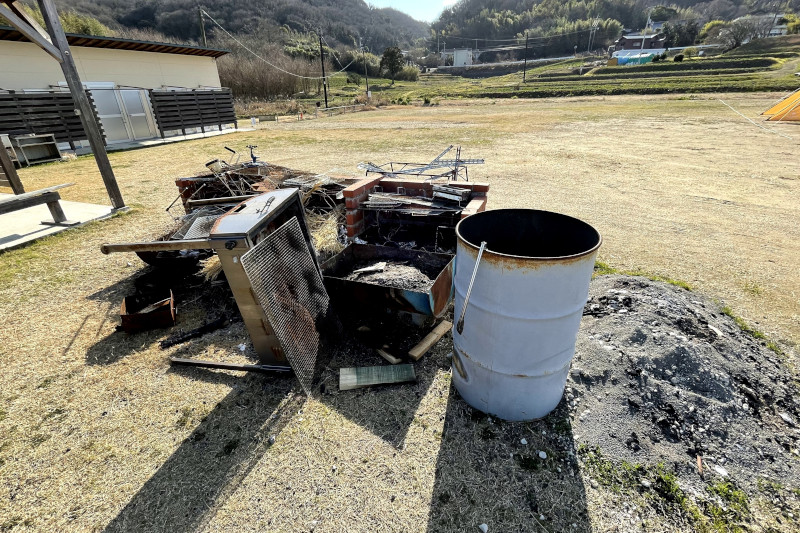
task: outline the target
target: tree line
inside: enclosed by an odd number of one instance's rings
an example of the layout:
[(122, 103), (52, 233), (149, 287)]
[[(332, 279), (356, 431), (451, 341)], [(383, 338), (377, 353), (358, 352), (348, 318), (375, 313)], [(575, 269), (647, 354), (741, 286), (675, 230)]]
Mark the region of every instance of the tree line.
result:
[[(236, 36), (231, 38), (206, 20), (207, 44), (232, 51), (218, 61), (222, 84), (231, 87), (239, 98), (270, 99), (321, 93), (320, 49), (325, 56), (327, 74), (345, 70), (353, 80), (365, 73), (370, 76), (414, 81), (420, 73), (417, 67), (435, 67), (443, 62), (439, 50), (465, 47), (485, 50), (478, 59), (483, 63), (511, 59), (551, 57), (592, 50), (600, 53), (627, 29), (641, 29), (649, 20), (667, 21), (662, 30), (668, 47), (689, 46), (698, 42), (715, 42), (732, 49), (751, 38), (764, 37), (775, 22), (787, 24), (791, 34), (800, 31), (800, 19), (790, 12), (800, 0), (780, 2), (761, 0), (714, 0), (707, 2), (676, 0), (672, 4), (654, 6), (647, 0), (461, 0), (444, 11), (430, 27), (396, 11), (374, 9), (360, 0), (329, 0), (325, 3), (296, 0), (204, 0), (204, 9)], [(158, 41), (199, 43), (200, 17), (195, 0), (62, 0), (61, 18), (68, 32)], [(782, 12), (780, 20), (767, 17), (738, 17), (755, 13)]]
[[(663, 27), (668, 46), (689, 46), (704, 38), (729, 46), (738, 46), (744, 40), (763, 36), (768, 17), (745, 17), (752, 14), (786, 13), (791, 21), (791, 13), (800, 9), (800, 0), (713, 0), (709, 1), (677, 0), (670, 4), (656, 5), (647, 0), (461, 0), (444, 11), (431, 27), (431, 35), (426, 43), (428, 48), (457, 47), (490, 48), (503, 40), (518, 45), (524, 41), (526, 35), (535, 37), (533, 48), (527, 52), (529, 56), (562, 55), (588, 50), (591, 31), (597, 20), (597, 29), (591, 37), (593, 49), (606, 49), (626, 30), (638, 30), (645, 27), (648, 20), (668, 23)], [(702, 34), (703, 25), (711, 21), (723, 21), (722, 31)], [(521, 58), (525, 53), (518, 52), (487, 54), (488, 59)], [(744, 16), (745, 20), (734, 20)]]

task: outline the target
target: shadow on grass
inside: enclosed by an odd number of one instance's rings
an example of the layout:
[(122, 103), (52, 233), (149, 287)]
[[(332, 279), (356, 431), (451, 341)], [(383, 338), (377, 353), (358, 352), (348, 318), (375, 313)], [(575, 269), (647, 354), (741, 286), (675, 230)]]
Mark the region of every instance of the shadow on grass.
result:
[[(397, 449), (402, 449), (409, 429), (413, 422), (420, 403), (435, 378), (435, 369), (430, 369), (416, 364), (417, 383), (377, 386), (363, 389), (340, 392), (334, 395), (321, 395), (319, 400), (351, 421), (369, 431)], [(366, 359), (360, 366), (387, 365), (381, 361)]]
[(223, 504), (263, 456), (270, 451), (269, 437), (279, 434), (288, 421), (299, 411), (305, 400), (294, 378), (278, 378), (249, 374), (240, 378), (199, 368), (183, 368), (179, 371), (189, 379), (233, 381), (233, 389), (202, 421), (191, 434), (106, 527), (105, 532), (153, 531), (188, 532), (200, 529), (213, 518), (216, 509)]
[[(567, 410), (563, 400), (556, 410), (542, 420), (531, 422), (504, 422), (470, 408), (451, 385), (438, 458), (427, 531), (432, 533), (474, 531), (482, 524), (487, 524), (490, 531), (515, 531), (586, 532), (592, 530), (588, 517), (586, 496), (576, 457), (576, 447)], [(539, 451), (545, 452), (546, 458), (540, 458)]]
[[(364, 428), (398, 449), (402, 449), (406, 436), (421, 402), (434, 380), (438, 366), (433, 358), (424, 358), (414, 364), (417, 382), (371, 387), (340, 392), (333, 394), (319, 394), (319, 400), (351, 421)], [(322, 387), (329, 390), (338, 391), (339, 369), (349, 367), (384, 366), (389, 365), (377, 352), (377, 348), (382, 348), (399, 358), (429, 332), (429, 328), (418, 328), (385, 313), (376, 311), (363, 313), (361, 318), (354, 318), (350, 313), (340, 312), (343, 327), (345, 343), (322, 376)], [(369, 332), (357, 331), (365, 326), (369, 328)]]
[(213, 286), (203, 280), (197, 273), (200, 268), (196, 265), (187, 265), (182, 269), (174, 269), (147, 267), (116, 283), (91, 294), (88, 298), (95, 301), (106, 302), (108, 306), (104, 321), (118, 322), (120, 314), (122, 300), (127, 296), (138, 294), (161, 294), (172, 289), (178, 314), (177, 326), (169, 329), (156, 329), (129, 334), (121, 331), (114, 331), (91, 346), (86, 353), (86, 362), (90, 365), (110, 365), (137, 351), (146, 349), (163, 337), (167, 333), (173, 334), (181, 330), (190, 330), (224, 314), (229, 316), (237, 314), (228, 286), (224, 284)]

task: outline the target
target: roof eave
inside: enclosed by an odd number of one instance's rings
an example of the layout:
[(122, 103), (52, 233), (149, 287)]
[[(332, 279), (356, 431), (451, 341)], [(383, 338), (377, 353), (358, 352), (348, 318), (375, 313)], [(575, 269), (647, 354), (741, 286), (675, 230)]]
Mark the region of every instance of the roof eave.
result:
[[(204, 47), (198, 47), (187, 45), (110, 37), (106, 37), (67, 33), (67, 40), (71, 46), (91, 48), (104, 48), (141, 51), (157, 53), (167, 53), (175, 55), (186, 55), (210, 57), (217, 58), (229, 54), (229, 50)], [(9, 26), (0, 25), (0, 40), (31, 42), (14, 28)]]

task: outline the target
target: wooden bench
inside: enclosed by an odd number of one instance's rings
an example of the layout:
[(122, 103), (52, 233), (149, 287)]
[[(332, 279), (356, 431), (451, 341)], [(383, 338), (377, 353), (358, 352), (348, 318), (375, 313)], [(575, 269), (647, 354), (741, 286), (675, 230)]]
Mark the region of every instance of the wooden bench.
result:
[(78, 222), (68, 221), (60, 205), (60, 195), (57, 190), (74, 185), (73, 183), (63, 184), (31, 192), (25, 192), (11, 160), (4, 147), (0, 146), (0, 186), (10, 186), (15, 196), (0, 199), (0, 215), (5, 214), (37, 205), (46, 204), (50, 211), (53, 221), (43, 221), (42, 224), (69, 226), (78, 224)]
[(42, 224), (70, 226), (76, 225), (79, 223), (67, 219), (60, 205), (60, 195), (56, 190), (74, 185), (73, 183), (68, 183), (54, 186), (43, 189), (4, 198), (0, 198), (0, 215), (43, 204), (47, 204), (54, 221), (42, 221)]

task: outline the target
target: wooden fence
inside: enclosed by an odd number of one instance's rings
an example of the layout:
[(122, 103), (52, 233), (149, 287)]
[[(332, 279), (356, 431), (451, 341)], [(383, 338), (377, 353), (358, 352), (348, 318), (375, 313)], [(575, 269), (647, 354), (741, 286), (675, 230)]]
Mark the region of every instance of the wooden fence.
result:
[(150, 90), (150, 98), (154, 113), (162, 138), (168, 131), (181, 130), (185, 136), (187, 129), (199, 127), (205, 134), (205, 128), (211, 126), (217, 126), (221, 129), (222, 125), (231, 124), (236, 125), (236, 119), (231, 91), (227, 88), (220, 90), (172, 91)]
[[(70, 93), (53, 91), (32, 93), (18, 93), (14, 91), (0, 92), (0, 133), (17, 134), (33, 133), (38, 134), (53, 134), (58, 142), (67, 142), (74, 150), (76, 142), (88, 138), (84, 130), (80, 117), (76, 112), (76, 106)], [(91, 93), (86, 91), (93, 108), (94, 104)]]
[(335, 107), (321, 108), (317, 108), (316, 112), (317, 115), (324, 114), (330, 117), (338, 114), (342, 114), (350, 112), (354, 112), (363, 111), (365, 107), (365, 104), (356, 104), (352, 105), (340, 106)]

